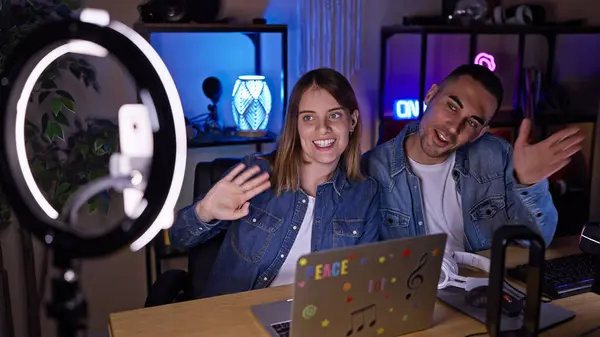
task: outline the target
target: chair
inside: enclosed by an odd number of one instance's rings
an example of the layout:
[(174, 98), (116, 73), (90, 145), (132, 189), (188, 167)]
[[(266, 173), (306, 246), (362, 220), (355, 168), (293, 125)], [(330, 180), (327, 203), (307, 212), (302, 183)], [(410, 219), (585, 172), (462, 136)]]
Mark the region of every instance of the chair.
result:
[[(150, 307), (201, 298), (202, 294), (223, 240), (226, 232), (222, 232), (206, 242), (191, 249), (188, 253), (188, 271), (178, 270), (168, 270), (158, 275), (156, 280), (152, 285), (145, 303), (145, 307)], [(240, 161), (240, 158), (221, 158), (208, 162), (201, 162), (196, 165), (194, 181), (194, 200), (199, 196), (208, 192), (213, 185), (223, 176), (225, 172)]]

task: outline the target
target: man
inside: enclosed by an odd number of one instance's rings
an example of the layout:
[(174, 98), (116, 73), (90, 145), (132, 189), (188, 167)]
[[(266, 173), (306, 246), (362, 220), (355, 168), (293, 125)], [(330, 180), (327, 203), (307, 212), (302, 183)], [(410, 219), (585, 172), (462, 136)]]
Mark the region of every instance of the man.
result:
[(448, 234), (447, 251), (477, 251), (491, 248), (494, 229), (507, 224), (520, 224), (529, 226), (539, 232), (547, 244), (551, 242), (556, 229), (558, 215), (549, 192), (547, 178), (567, 164), (573, 154), (580, 150), (583, 138), (577, 128), (566, 128), (536, 144), (530, 143), (531, 122), (526, 119), (522, 121), (514, 147), (501, 138), (487, 133), (490, 121), (501, 105), (503, 90), (500, 80), (487, 67), (471, 64), (458, 67), (438, 85), (432, 85), (426, 96), (426, 109), (420, 121), (409, 124), (393, 139), (371, 150), (363, 156), (363, 168), (379, 182), (384, 222), (381, 239), (387, 239), (444, 232)]

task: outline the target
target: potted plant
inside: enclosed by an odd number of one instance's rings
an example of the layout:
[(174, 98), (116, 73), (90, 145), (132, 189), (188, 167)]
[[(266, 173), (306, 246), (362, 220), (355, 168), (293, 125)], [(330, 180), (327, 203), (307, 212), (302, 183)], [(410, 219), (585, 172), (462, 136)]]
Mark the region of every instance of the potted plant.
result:
[[(77, 107), (77, 102), (67, 89), (59, 86), (60, 78), (71, 75), (86, 87), (96, 91), (100, 90), (95, 74), (95, 69), (85, 58), (65, 55), (50, 65), (38, 80), (30, 99), (30, 104), (38, 105), (43, 112), (40, 117), (27, 116), (25, 135), (30, 166), (35, 179), (48, 200), (59, 212), (70, 194), (80, 186), (95, 178), (108, 173), (108, 157), (117, 150), (117, 126), (106, 120), (83, 120), (75, 114)], [(2, 73), (4, 62), (14, 48), (28, 33), (41, 24), (57, 19), (70, 17), (73, 12), (81, 8), (80, 0), (0, 0), (0, 74)], [(31, 235), (20, 225), (21, 246), (27, 291), (28, 330), (30, 336), (40, 336), (39, 305), (42, 295), (38, 294), (35, 273)], [(0, 190), (0, 231), (12, 223), (11, 210), (6, 196)], [(91, 200), (87, 205), (89, 213), (101, 210), (107, 214), (110, 195), (105, 193)]]

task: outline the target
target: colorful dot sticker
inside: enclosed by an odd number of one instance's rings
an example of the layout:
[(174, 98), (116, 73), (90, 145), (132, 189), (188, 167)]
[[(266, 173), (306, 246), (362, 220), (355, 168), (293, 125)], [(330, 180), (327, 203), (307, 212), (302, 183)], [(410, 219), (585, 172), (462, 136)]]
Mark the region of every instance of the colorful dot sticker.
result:
[(390, 258), (394, 258), (394, 254), (390, 253), (389, 256)]
[(388, 310), (391, 314), (394, 310), (394, 308), (389, 308)]
[(327, 328), (330, 322), (326, 319), (322, 321), (321, 322), (321, 326), (325, 328), (326, 326)]
[(351, 290), (352, 286), (350, 282), (346, 282), (345, 284), (344, 282), (343, 289), (343, 290), (347, 292), (347, 291)]
[(385, 299), (389, 299), (390, 298), (390, 294), (388, 293), (387, 293), (384, 295)]
[(305, 281), (301, 281), (297, 283), (297, 284), (299, 288), (303, 288), (305, 285)]
[(382, 328), (378, 328), (380, 329), (377, 329), (377, 335), (381, 335), (386, 331)]
[(385, 256), (381, 256), (380, 258), (379, 256), (379, 263), (385, 263), (386, 259)]
[(408, 315), (406, 314), (404, 315), (403, 315), (402, 319), (403, 321), (407, 321), (408, 319)]
[(414, 309), (418, 309), (418, 304), (416, 301), (414, 304), (413, 302), (413, 307)]
[(365, 257), (366, 258), (362, 258), (361, 262), (363, 265), (367, 263), (367, 258)]
[(315, 316), (317, 312), (317, 307), (314, 305), (310, 304), (305, 307), (302, 312), (302, 317), (305, 319), (309, 319)]
[(306, 258), (301, 258), (299, 261), (299, 265), (301, 266), (305, 266), (307, 263), (307, 262)]
[(439, 251), (438, 249), (434, 249), (432, 252), (432, 254), (434, 257), (438, 255), (439, 255)]
[(346, 303), (351, 303), (353, 300), (354, 299), (350, 296), (349, 295), (346, 299)]
[(348, 257), (348, 261), (349, 260), (351, 261), (354, 260), (355, 256), (354, 252), (352, 255), (351, 253)]
[(408, 248), (406, 249), (402, 252), (402, 256), (406, 258), (410, 256), (410, 251)]
[(391, 283), (394, 283), (398, 280), (394, 277), (391, 278)]

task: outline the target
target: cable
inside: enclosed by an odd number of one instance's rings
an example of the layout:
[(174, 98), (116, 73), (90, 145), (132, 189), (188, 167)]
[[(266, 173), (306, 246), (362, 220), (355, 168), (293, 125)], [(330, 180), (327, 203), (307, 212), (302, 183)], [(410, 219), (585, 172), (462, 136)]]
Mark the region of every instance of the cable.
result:
[(593, 328), (582, 333), (583, 334), (578, 335), (578, 337), (582, 337), (587, 336), (593, 333), (594, 332), (598, 331), (600, 330), (600, 326), (597, 326)]
[(78, 212), (81, 206), (82, 206), (90, 199), (94, 196), (104, 191), (112, 188), (120, 192), (127, 188), (131, 188), (135, 187), (132, 183), (130, 177), (116, 177), (107, 176), (94, 180), (79, 188), (76, 192), (65, 205), (62, 213), (64, 217), (65, 213), (68, 217), (66, 222), (73, 226), (78, 223)]

